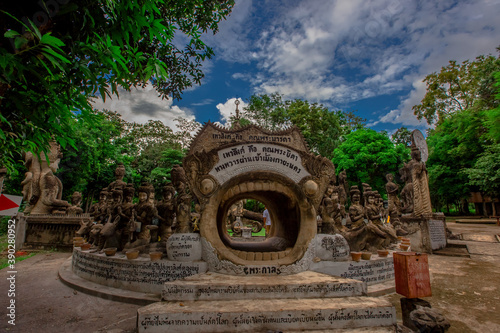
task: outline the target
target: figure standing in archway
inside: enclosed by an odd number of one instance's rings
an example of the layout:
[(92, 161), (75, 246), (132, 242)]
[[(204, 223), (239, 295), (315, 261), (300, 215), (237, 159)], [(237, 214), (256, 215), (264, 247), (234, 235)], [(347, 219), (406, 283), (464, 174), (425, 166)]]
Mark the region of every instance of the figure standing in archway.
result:
[(263, 219), (265, 227), (265, 233), (266, 237), (268, 237), (270, 232), (271, 224), (271, 220), (269, 212), (266, 206), (265, 209), (263, 213)]

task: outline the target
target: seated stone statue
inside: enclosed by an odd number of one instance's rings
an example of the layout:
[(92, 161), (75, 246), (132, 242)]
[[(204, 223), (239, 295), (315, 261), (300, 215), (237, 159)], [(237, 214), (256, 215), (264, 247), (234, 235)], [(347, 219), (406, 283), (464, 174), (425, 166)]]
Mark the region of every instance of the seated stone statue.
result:
[(61, 156), (59, 146), (55, 142), (51, 142), (51, 149), (48, 155), (49, 160), (44, 153), (40, 154), (41, 162), (40, 182), (39, 186), (40, 190), (40, 197), (31, 211), (31, 214), (64, 214), (70, 205), (67, 201), (61, 200), (62, 196), (62, 182), (53, 173), (57, 171)]
[[(385, 248), (392, 242), (397, 242), (397, 236), (395, 231), (390, 224), (382, 223), (382, 217), (380, 207), (377, 201), (377, 191), (372, 191), (365, 194), (368, 199), (368, 204), (365, 210), (366, 217), (368, 221), (368, 226), (373, 233), (380, 237), (370, 245), (374, 248), (379, 249)], [(377, 228), (373, 228), (372, 224)]]
[(74, 215), (81, 214), (83, 213), (83, 209), (81, 208), (82, 202), (82, 193), (78, 192), (75, 191), (72, 196), (71, 199), (71, 205), (67, 210), (67, 214), (70, 215)]
[[(351, 251), (363, 251), (361, 250), (373, 251), (384, 248), (384, 243), (388, 237), (385, 231), (380, 228), (382, 224), (381, 221), (380, 208), (376, 202), (375, 204), (375, 192), (367, 190), (365, 190), (364, 195), (366, 202), (365, 207), (361, 206), (360, 201), (360, 192), (357, 186), (351, 186), (351, 205), (349, 209), (349, 212), (352, 223), (351, 229), (343, 234), (349, 244)], [(365, 218), (367, 221), (365, 224)]]
[(108, 185), (108, 192), (111, 192), (116, 189), (121, 190), (123, 191), (127, 184), (123, 179), (125, 175), (125, 167), (123, 163), (118, 163), (115, 170), (115, 181), (114, 181)]
[(104, 224), (106, 219), (107, 214), (108, 202), (108, 197), (111, 197), (109, 193), (108, 194), (107, 189), (103, 189), (100, 193), (99, 197), (99, 201), (91, 206), (89, 210), (89, 212), (94, 222), (98, 224)]

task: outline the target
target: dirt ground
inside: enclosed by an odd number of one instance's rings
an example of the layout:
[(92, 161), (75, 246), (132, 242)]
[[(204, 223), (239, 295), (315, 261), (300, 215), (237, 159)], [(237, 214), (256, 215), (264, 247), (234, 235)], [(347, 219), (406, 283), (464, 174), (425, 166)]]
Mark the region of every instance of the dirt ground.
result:
[[(137, 310), (140, 306), (112, 301), (80, 293), (68, 287), (59, 281), (57, 273), (59, 268), (71, 253), (46, 253), (37, 255), (16, 264), (15, 299), (15, 326), (8, 324), (7, 309), (11, 298), (7, 294), (11, 285), (7, 279), (10, 275), (8, 268), (2, 269), (0, 273), (0, 330), (7, 332), (37, 333), (52, 332), (107, 332), (114, 333), (135, 332)], [(430, 302), (433, 308), (439, 310), (451, 323), (450, 333), (457, 332), (479, 332), (486, 333), (500, 332), (500, 292), (499, 288), (500, 266), (500, 244), (495, 236), (500, 234), (500, 226), (479, 224), (458, 224), (448, 221), (448, 226), (452, 231), (463, 235), (464, 240), (451, 242), (467, 244), (470, 254), (470, 258), (435, 255), (430, 255), (429, 260), (433, 297), (424, 298)], [(400, 296), (393, 294), (385, 296), (396, 306), (400, 322), (401, 316), (399, 302)]]

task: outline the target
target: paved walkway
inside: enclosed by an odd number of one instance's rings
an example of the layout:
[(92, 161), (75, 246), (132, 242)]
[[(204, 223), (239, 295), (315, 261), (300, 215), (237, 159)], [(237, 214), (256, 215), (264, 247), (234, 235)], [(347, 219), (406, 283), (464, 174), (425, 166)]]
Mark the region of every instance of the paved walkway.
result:
[[(68, 287), (59, 281), (57, 272), (59, 268), (69, 257), (71, 253), (47, 253), (34, 256), (15, 265), (17, 270), (15, 292), (16, 317), (15, 326), (9, 325), (6, 314), (9, 298), (8, 268), (0, 271), (0, 331), (29, 333), (60, 332), (98, 332), (121, 333), (135, 331), (137, 305), (116, 302), (80, 293)], [(465, 240), (452, 242), (467, 244), (472, 258), (431, 255), (429, 259), (432, 285), (433, 297), (426, 298), (434, 308), (439, 310), (452, 322), (451, 333), (457, 332), (500, 332), (500, 291), (499, 287), (500, 265), (500, 244), (494, 236), (500, 234), (500, 227), (495, 225), (476, 225), (448, 223), (448, 227), (456, 233), (462, 233)], [(385, 296), (395, 304), (399, 315), (399, 295), (394, 294)]]

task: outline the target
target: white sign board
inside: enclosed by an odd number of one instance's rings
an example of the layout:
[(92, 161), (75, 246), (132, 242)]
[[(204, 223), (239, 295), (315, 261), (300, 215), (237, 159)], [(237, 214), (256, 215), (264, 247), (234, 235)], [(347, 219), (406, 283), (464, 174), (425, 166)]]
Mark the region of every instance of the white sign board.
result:
[(300, 155), (294, 150), (279, 145), (271, 144), (253, 143), (255, 144), (244, 144), (220, 150), (218, 153), (219, 161), (212, 169), (209, 174), (216, 178), (219, 183), (222, 184), (234, 177), (247, 172), (254, 171), (270, 171), (278, 173), (293, 180), (294, 182), (298, 183), (305, 177), (310, 175), (303, 166)]

